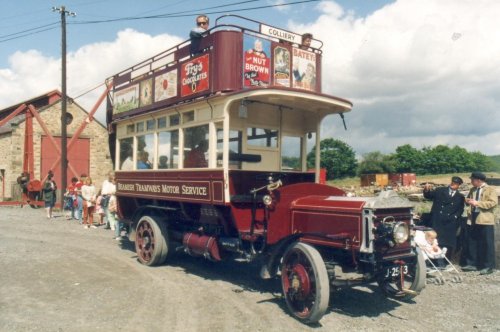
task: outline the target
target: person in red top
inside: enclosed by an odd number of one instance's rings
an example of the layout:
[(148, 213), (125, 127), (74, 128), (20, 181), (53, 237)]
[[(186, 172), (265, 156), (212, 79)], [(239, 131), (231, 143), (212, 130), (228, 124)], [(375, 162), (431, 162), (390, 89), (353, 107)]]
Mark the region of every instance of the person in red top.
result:
[(205, 152), (207, 151), (208, 147), (208, 143), (206, 140), (202, 140), (197, 146), (188, 153), (184, 161), (184, 167), (187, 168), (199, 168), (208, 167), (208, 164), (206, 159), (205, 158)]
[(81, 174), (80, 179), (75, 184), (75, 192), (77, 204), (77, 218), (76, 218), (80, 224), (82, 224), (83, 218), (83, 201), (82, 192), (81, 190), (87, 176), (86, 174)]
[(64, 209), (68, 211), (68, 215), (67, 213), (66, 218), (68, 220), (73, 219), (77, 219), (75, 215), (76, 207), (77, 203), (76, 198), (76, 184), (79, 180), (75, 177), (73, 177), (70, 184), (69, 185), (66, 190), (65, 197), (65, 204)]

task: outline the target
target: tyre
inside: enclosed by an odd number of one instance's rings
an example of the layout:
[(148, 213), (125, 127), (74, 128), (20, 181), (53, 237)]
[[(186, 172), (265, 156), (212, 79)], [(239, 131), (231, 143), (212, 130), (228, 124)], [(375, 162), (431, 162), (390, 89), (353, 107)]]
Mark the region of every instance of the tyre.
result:
[[(425, 258), (419, 248), (416, 248), (417, 257), (412, 263), (408, 265), (408, 272), (402, 279), (400, 276), (389, 278), (380, 277), (378, 283), (382, 291), (386, 296), (399, 299), (407, 300), (414, 297), (419, 294), (426, 284), (426, 271)], [(411, 285), (408, 288), (407, 285)]]
[(316, 323), (322, 318), (328, 306), (330, 291), (328, 274), (323, 260), (318, 251), (313, 247), (305, 243), (297, 242), (288, 247), (283, 257), (281, 269), (281, 273), (282, 287), (287, 306), (295, 318), (305, 323)]
[(135, 247), (138, 259), (141, 263), (148, 266), (155, 266), (164, 263), (171, 252), (171, 243), (168, 235), (168, 231), (165, 223), (148, 216), (142, 216), (137, 225), (136, 230)]

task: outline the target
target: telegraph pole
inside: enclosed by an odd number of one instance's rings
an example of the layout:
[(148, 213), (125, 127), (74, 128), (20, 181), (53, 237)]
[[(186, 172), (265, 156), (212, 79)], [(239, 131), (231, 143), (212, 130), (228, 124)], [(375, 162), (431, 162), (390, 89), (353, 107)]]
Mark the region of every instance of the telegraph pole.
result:
[(68, 162), (67, 157), (67, 102), (66, 79), (66, 15), (73, 16), (77, 15), (73, 12), (67, 11), (64, 5), (59, 7), (52, 7), (52, 12), (59, 12), (61, 16), (61, 36), (62, 40), (61, 45), (61, 91), (62, 95), (61, 106), (61, 191), (60, 200), (62, 210), (64, 207), (64, 195), (67, 185), (67, 166)]

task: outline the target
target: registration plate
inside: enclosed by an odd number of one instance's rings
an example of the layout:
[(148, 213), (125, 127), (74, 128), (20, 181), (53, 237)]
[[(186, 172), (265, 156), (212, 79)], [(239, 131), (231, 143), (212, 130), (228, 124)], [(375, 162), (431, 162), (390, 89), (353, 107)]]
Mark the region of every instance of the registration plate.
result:
[(400, 276), (400, 272), (402, 271), (404, 275), (408, 274), (408, 266), (406, 265), (398, 266), (400, 265), (396, 266), (391, 266), (386, 269), (385, 278), (389, 278), (396, 277)]

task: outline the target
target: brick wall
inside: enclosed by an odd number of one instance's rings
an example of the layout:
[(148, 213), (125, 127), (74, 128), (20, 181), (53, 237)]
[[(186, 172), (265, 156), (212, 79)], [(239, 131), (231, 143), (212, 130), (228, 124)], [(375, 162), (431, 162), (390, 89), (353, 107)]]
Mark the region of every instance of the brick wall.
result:
[[(17, 177), (21, 174), (23, 166), (24, 138), (25, 130), (25, 121), (14, 127), (12, 133), (0, 136), (0, 151), (5, 152), (0, 155), (0, 166), (5, 167), (5, 171), (6, 189), (5, 198), (16, 198), (12, 188), (16, 184)], [(112, 168), (108, 145), (108, 135), (106, 129), (94, 120), (90, 122), (79, 137), (90, 139), (90, 175), (93, 179), (95, 186), (99, 189), (107, 174)], [(61, 128), (61, 106), (59, 102), (39, 111), (40, 116), (44, 122), (52, 136), (60, 136)], [(35, 179), (41, 179), (45, 174), (41, 175), (41, 142), (44, 131), (37, 121), (34, 117), (33, 122), (34, 165)], [(67, 112), (73, 116), (73, 122), (67, 127), (68, 143), (70, 138), (79, 128), (83, 121), (88, 118), (88, 114), (76, 103), (67, 103)]]

